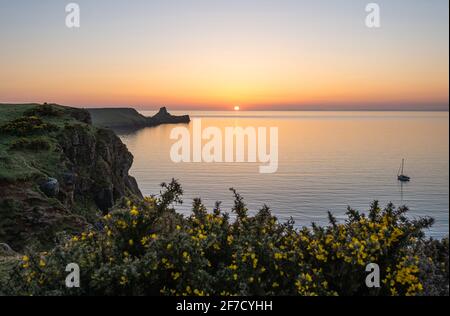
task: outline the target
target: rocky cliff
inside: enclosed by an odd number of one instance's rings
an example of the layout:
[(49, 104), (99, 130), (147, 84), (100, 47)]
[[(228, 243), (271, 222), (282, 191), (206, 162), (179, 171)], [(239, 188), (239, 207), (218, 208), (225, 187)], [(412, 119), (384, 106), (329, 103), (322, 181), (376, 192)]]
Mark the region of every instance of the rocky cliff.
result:
[(138, 129), (143, 128), (148, 126), (148, 122), (147, 118), (134, 109), (130, 108), (101, 108), (97, 109), (86, 109), (90, 114), (92, 118), (93, 125), (101, 128), (118, 129)]
[(90, 115), (87, 111), (54, 105), (39, 105), (15, 106), (0, 105), (0, 113), (12, 119), (1, 123), (0, 130), (0, 243), (6, 243), (16, 250), (35, 244), (39, 247), (51, 244), (58, 232), (65, 231), (76, 231), (96, 222), (97, 217), (105, 213), (124, 197), (142, 197), (135, 179), (128, 174), (133, 161), (133, 156), (113, 131), (92, 127)]

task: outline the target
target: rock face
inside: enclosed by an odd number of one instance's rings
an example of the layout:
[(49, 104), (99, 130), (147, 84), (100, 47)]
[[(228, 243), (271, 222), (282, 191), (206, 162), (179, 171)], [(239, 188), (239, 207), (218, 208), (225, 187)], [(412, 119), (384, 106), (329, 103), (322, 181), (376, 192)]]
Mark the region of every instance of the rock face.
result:
[(43, 182), (40, 186), (40, 190), (49, 197), (53, 197), (51, 198), (57, 197), (60, 191), (60, 188), (58, 180), (53, 178), (49, 178)]
[(67, 159), (67, 168), (72, 174), (67, 184), (74, 183), (74, 200), (82, 200), (90, 196), (99, 209), (105, 213), (114, 205), (117, 200), (125, 196), (134, 195), (142, 198), (142, 195), (135, 179), (128, 174), (133, 162), (133, 156), (113, 131), (98, 129), (87, 129), (81, 125), (67, 126), (62, 133), (59, 140), (64, 155)]

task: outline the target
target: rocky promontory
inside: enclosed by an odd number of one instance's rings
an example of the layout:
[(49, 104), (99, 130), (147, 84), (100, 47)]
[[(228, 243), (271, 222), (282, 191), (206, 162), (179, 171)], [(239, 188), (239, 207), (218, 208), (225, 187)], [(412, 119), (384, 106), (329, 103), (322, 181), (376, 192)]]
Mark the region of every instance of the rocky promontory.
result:
[(4, 243), (17, 251), (33, 245), (38, 247), (52, 244), (56, 235), (62, 231), (71, 232), (83, 229), (89, 225), (95, 225), (97, 217), (105, 214), (119, 201), (125, 197), (142, 197), (136, 181), (129, 173), (134, 158), (116, 134), (110, 130), (98, 128), (92, 125), (90, 113), (85, 110), (46, 104), (6, 105), (0, 103), (0, 243)]
[(93, 125), (103, 128), (107, 128), (115, 130), (120, 129), (139, 129), (147, 127), (153, 127), (165, 124), (186, 124), (190, 122), (190, 118), (189, 115), (177, 116), (170, 114), (166, 108), (162, 107), (157, 114), (152, 117), (147, 117), (141, 114), (133, 108), (109, 108), (87, 109), (87, 111), (91, 114)]

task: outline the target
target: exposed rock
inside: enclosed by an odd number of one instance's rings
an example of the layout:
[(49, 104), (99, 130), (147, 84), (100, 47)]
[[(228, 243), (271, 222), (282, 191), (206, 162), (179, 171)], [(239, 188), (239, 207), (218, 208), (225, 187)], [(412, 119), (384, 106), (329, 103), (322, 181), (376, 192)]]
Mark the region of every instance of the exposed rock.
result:
[(59, 140), (64, 156), (69, 160), (67, 164), (72, 173), (76, 174), (74, 192), (75, 201), (84, 199), (88, 196), (92, 197), (97, 207), (105, 213), (113, 206), (116, 201), (125, 196), (133, 195), (143, 197), (134, 178), (128, 174), (133, 162), (133, 157), (126, 147), (116, 135), (111, 130), (88, 129), (84, 126), (80, 125), (66, 127), (62, 133)]
[(115, 205), (114, 200), (113, 187), (111, 186), (107, 188), (105, 188), (105, 187), (97, 189), (95, 194), (94, 197), (96, 203), (100, 210), (102, 210), (104, 214), (108, 212), (108, 210), (112, 208)]
[(52, 178), (48, 178), (47, 180), (43, 182), (40, 186), (40, 190), (49, 197), (57, 197), (59, 193), (60, 189), (59, 183), (57, 179)]
[(9, 256), (16, 255), (16, 254), (13, 250), (8, 244), (4, 243), (0, 243), (0, 257), (3, 256)]

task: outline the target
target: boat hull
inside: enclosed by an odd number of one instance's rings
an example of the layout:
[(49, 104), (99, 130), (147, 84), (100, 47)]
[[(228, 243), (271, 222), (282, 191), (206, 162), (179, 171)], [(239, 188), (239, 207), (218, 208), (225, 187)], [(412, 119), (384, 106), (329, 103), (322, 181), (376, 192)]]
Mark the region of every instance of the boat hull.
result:
[(411, 178), (410, 180), (410, 177), (402, 175), (400, 176), (398, 176), (398, 180), (402, 182), (410, 182)]

